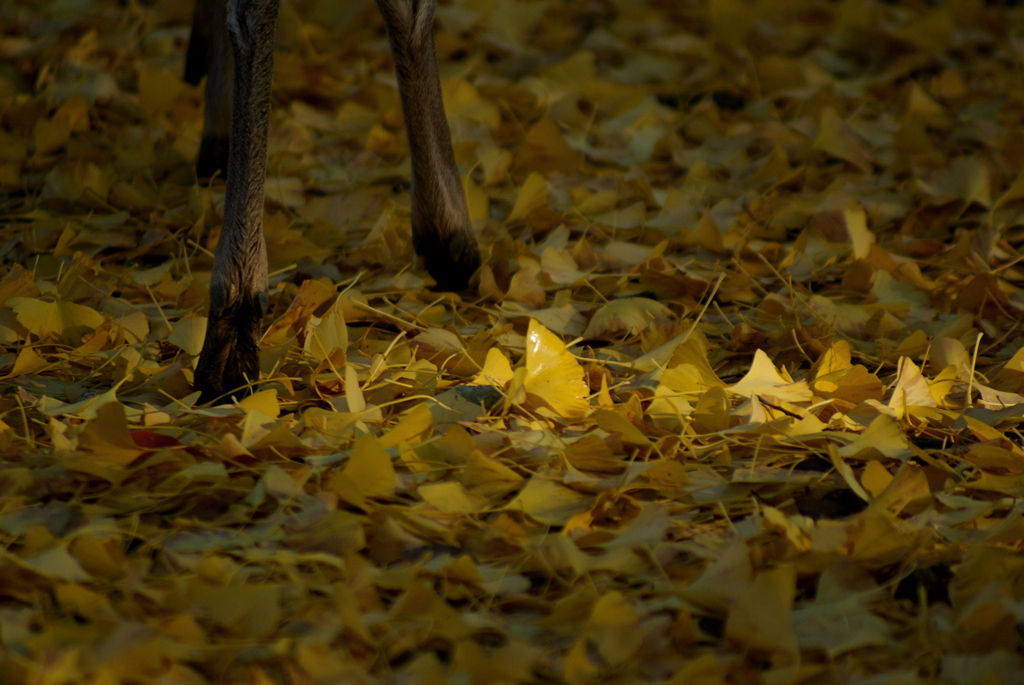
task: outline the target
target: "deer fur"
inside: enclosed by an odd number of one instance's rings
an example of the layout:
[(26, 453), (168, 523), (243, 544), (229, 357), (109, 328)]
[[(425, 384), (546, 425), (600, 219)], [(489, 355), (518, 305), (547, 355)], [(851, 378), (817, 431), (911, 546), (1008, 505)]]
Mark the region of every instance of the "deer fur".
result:
[[(198, 0), (186, 61), (186, 77), (195, 83), (207, 74), (207, 107), (197, 173), (202, 176), (227, 167), (224, 222), (213, 265), (209, 323), (194, 380), (205, 402), (252, 384), (258, 379), (261, 322), (268, 305), (267, 251), (262, 229), (275, 31), (279, 0)], [(480, 257), (455, 160), (443, 106), (432, 32), (436, 0), (375, 0), (386, 24), (396, 70), (411, 156), (411, 212), (414, 246), (441, 290), (463, 289), (479, 265)]]
[(184, 81), (197, 86), (204, 76), (208, 76), (205, 91), (204, 130), (196, 166), (197, 175), (201, 178), (209, 178), (219, 171), (226, 171), (228, 162), (232, 111), (232, 94), (233, 52), (227, 29), (227, 0), (197, 0), (186, 58)]

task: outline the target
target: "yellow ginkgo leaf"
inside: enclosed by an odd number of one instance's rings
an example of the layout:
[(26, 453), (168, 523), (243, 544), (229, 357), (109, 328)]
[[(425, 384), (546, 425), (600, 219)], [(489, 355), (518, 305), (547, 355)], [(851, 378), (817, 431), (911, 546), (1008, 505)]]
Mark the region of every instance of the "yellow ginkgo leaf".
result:
[(741, 380), (728, 389), (733, 393), (747, 397), (755, 395), (769, 395), (784, 401), (796, 403), (810, 400), (813, 394), (805, 381), (794, 382), (790, 379), (780, 374), (765, 352), (757, 349), (749, 371)]
[(896, 418), (902, 418), (906, 416), (909, 407), (935, 407), (937, 403), (930, 390), (928, 381), (924, 377), (920, 368), (910, 358), (901, 358), (898, 375), (888, 406), (894, 410)]
[(7, 301), (7, 305), (16, 313), (18, 322), (34, 334), (42, 338), (51, 335), (64, 336), (81, 329), (94, 329), (104, 322), (103, 316), (90, 307), (66, 301), (58, 301), (50, 302), (34, 298), (16, 297)]
[(145, 450), (140, 448), (134, 443), (127, 420), (124, 406), (118, 402), (111, 402), (98, 409), (96, 417), (87, 423), (79, 436), (79, 447), (90, 455), (87, 460), (109, 465), (125, 466), (142, 454)]
[(591, 412), (588, 400), (589, 391), (582, 368), (560, 339), (535, 320), (531, 319), (526, 338), (526, 376), (524, 384), (529, 401), (531, 396), (558, 415), (565, 418), (583, 418)]
[(247, 411), (252, 410), (257, 410), (268, 416), (275, 418), (279, 416), (281, 411), (278, 400), (278, 394), (276, 389), (268, 389), (256, 392), (240, 401), (238, 405)]
[(353, 447), (347, 464), (342, 472), (334, 474), (329, 481), (328, 487), (349, 503), (362, 507), (366, 505), (365, 498), (386, 497), (393, 495), (397, 484), (397, 477), (390, 456), (375, 436), (366, 433), (356, 441)]
[(528, 176), (520, 190), (512, 210), (506, 220), (509, 223), (522, 219), (532, 211), (545, 205), (549, 193), (547, 181), (540, 173), (534, 172)]
[(546, 303), (546, 296), (543, 288), (537, 278), (537, 272), (530, 268), (522, 268), (512, 276), (505, 298), (535, 308), (541, 308)]
[(348, 344), (348, 332), (343, 313), (334, 306), (329, 313), (316, 323), (313, 317), (307, 325), (307, 333), (304, 347), (304, 351), (321, 362), (327, 359), (335, 349), (347, 350)]
[(473, 385), (481, 385), (504, 386), (511, 380), (514, 374), (510, 363), (505, 354), (495, 347), (488, 350), (483, 370), (469, 383)]
[[(895, 418), (882, 414), (874, 419), (865, 431), (858, 436), (855, 440), (837, 450), (838, 455), (845, 458), (864, 458), (879, 453), (890, 459), (906, 460), (913, 455), (908, 439)], [(871, 450), (871, 452), (861, 456), (863, 450)]]
[(200, 354), (208, 322), (207, 317), (197, 316), (191, 316), (176, 322), (168, 337), (168, 342), (177, 346), (189, 355), (196, 357)]
[(613, 300), (603, 306), (595, 313), (583, 335), (588, 339), (609, 334), (613, 335), (617, 334), (636, 335), (648, 327), (657, 318), (668, 319), (672, 317), (672, 311), (666, 306), (652, 299), (639, 297), (630, 297)]
[(593, 498), (571, 489), (548, 477), (536, 476), (531, 478), (513, 501), (508, 505), (508, 509), (521, 511), (542, 524), (556, 526), (563, 525), (576, 514), (587, 509), (593, 503)]
[(585, 278), (586, 274), (579, 270), (576, 264), (568, 252), (556, 250), (551, 247), (546, 247), (543, 252), (541, 258), (541, 269), (556, 285), (568, 285)]
[(475, 183), (471, 176), (467, 175), (462, 177), (462, 183), (467, 202), (467, 207), (469, 211), (469, 216), (471, 220), (486, 220), (489, 216), (489, 199), (485, 190)]
[(865, 172), (871, 169), (872, 159), (869, 151), (862, 141), (847, 127), (845, 123), (832, 108), (826, 108), (822, 114), (818, 135), (814, 143), (815, 148), (849, 163), (858, 169)]

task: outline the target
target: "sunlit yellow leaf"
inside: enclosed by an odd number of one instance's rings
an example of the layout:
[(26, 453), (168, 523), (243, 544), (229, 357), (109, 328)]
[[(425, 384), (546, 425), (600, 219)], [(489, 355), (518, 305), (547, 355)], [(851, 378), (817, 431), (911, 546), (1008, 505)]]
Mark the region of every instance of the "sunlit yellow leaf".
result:
[(379, 441), (380, 445), (385, 448), (397, 447), (402, 444), (416, 445), (429, 437), (433, 430), (433, 421), (431, 413), (426, 404), (419, 404), (398, 423), (380, 436)]
[(480, 373), (469, 382), (475, 385), (494, 385), (502, 387), (512, 379), (513, 373), (511, 365), (508, 359), (502, 351), (495, 347), (488, 350), (484, 366)]
[(771, 396), (787, 402), (795, 403), (809, 401), (813, 395), (810, 389), (805, 381), (793, 382), (790, 378), (782, 376), (775, 367), (767, 355), (761, 350), (756, 350), (749, 372), (738, 382), (729, 388), (731, 392), (748, 397), (762, 394)]
[(858, 436), (854, 441), (838, 450), (839, 455), (846, 457), (855, 457), (864, 450), (869, 450), (877, 454), (879, 453), (887, 457), (897, 459), (905, 459), (912, 455), (907, 438), (901, 429), (898, 422), (891, 417), (882, 414), (875, 418), (865, 431)]
[(33, 298), (17, 297), (7, 301), (7, 305), (16, 312), (19, 322), (35, 335), (41, 337), (53, 335), (64, 337), (76, 334), (80, 335), (83, 329), (94, 329), (103, 323), (103, 316), (90, 307), (66, 301), (46, 301)]
[(590, 413), (588, 398), (589, 390), (583, 379), (583, 369), (559, 338), (532, 319), (527, 333), (525, 390), (544, 406), (553, 411), (556, 415), (566, 418), (582, 418)]
[(272, 388), (256, 392), (240, 401), (239, 406), (246, 410), (257, 410), (268, 416), (276, 418), (280, 413), (280, 406), (278, 400), (278, 391)]
[(867, 219), (865, 211), (857, 203), (851, 203), (842, 210), (847, 232), (853, 247), (853, 253), (856, 258), (862, 259), (867, 257), (871, 246), (875, 241), (875, 235), (867, 228)]
[(931, 392), (928, 381), (924, 378), (919, 367), (906, 357), (900, 360), (900, 369), (896, 384), (892, 389), (892, 393), (888, 406), (894, 410), (897, 418), (903, 418), (907, 414), (909, 407), (933, 407), (937, 405), (936, 401)]

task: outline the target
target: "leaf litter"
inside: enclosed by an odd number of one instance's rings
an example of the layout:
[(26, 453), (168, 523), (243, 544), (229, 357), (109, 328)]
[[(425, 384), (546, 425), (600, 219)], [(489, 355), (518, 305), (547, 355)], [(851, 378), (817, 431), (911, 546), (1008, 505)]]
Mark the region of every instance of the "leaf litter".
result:
[(1019, 41), (1024, 15), (1016, 3), (773, 0), (453, 2), (437, 8), (437, 45), (457, 160), (486, 260), (474, 293), (440, 294), (413, 264), (408, 205), (408, 150), (382, 25), (371, 4), (299, 0), (281, 7), (265, 225), (273, 276), (258, 392), (239, 402), (199, 407), (190, 384), (205, 325), (211, 253), (220, 231), (224, 184), (197, 185), (192, 169), (201, 130), (202, 92), (180, 80), (191, 9), (186, 2), (15, 1), (0, 8), (0, 180), (4, 221), (0, 233), (0, 681), (7, 683), (736, 683), (1009, 684), (1023, 681), (1024, 367), (1020, 247), (1024, 239), (1024, 136)]

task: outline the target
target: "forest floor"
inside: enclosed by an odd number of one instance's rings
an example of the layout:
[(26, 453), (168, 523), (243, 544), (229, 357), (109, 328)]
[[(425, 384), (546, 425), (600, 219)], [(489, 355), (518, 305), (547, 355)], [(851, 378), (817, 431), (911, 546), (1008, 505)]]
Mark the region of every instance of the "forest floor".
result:
[(372, 3), (298, 0), (283, 4), (278, 32), (266, 221), (272, 276), (260, 381), (244, 401), (199, 406), (192, 373), (205, 328), (211, 258), (222, 220), (223, 182), (197, 183), (193, 169), (202, 125), (202, 91), (181, 81), (192, 8), (180, 0), (11, 0), (0, 13), (0, 684), (555, 683), (1006, 685), (1024, 683), (1024, 329), (1024, 9), (1012, 3), (844, 0), (457, 0), (438, 9), (436, 39), (455, 150), (486, 263), (469, 292), (440, 294), (414, 262), (409, 223), (408, 148), (383, 24)]

